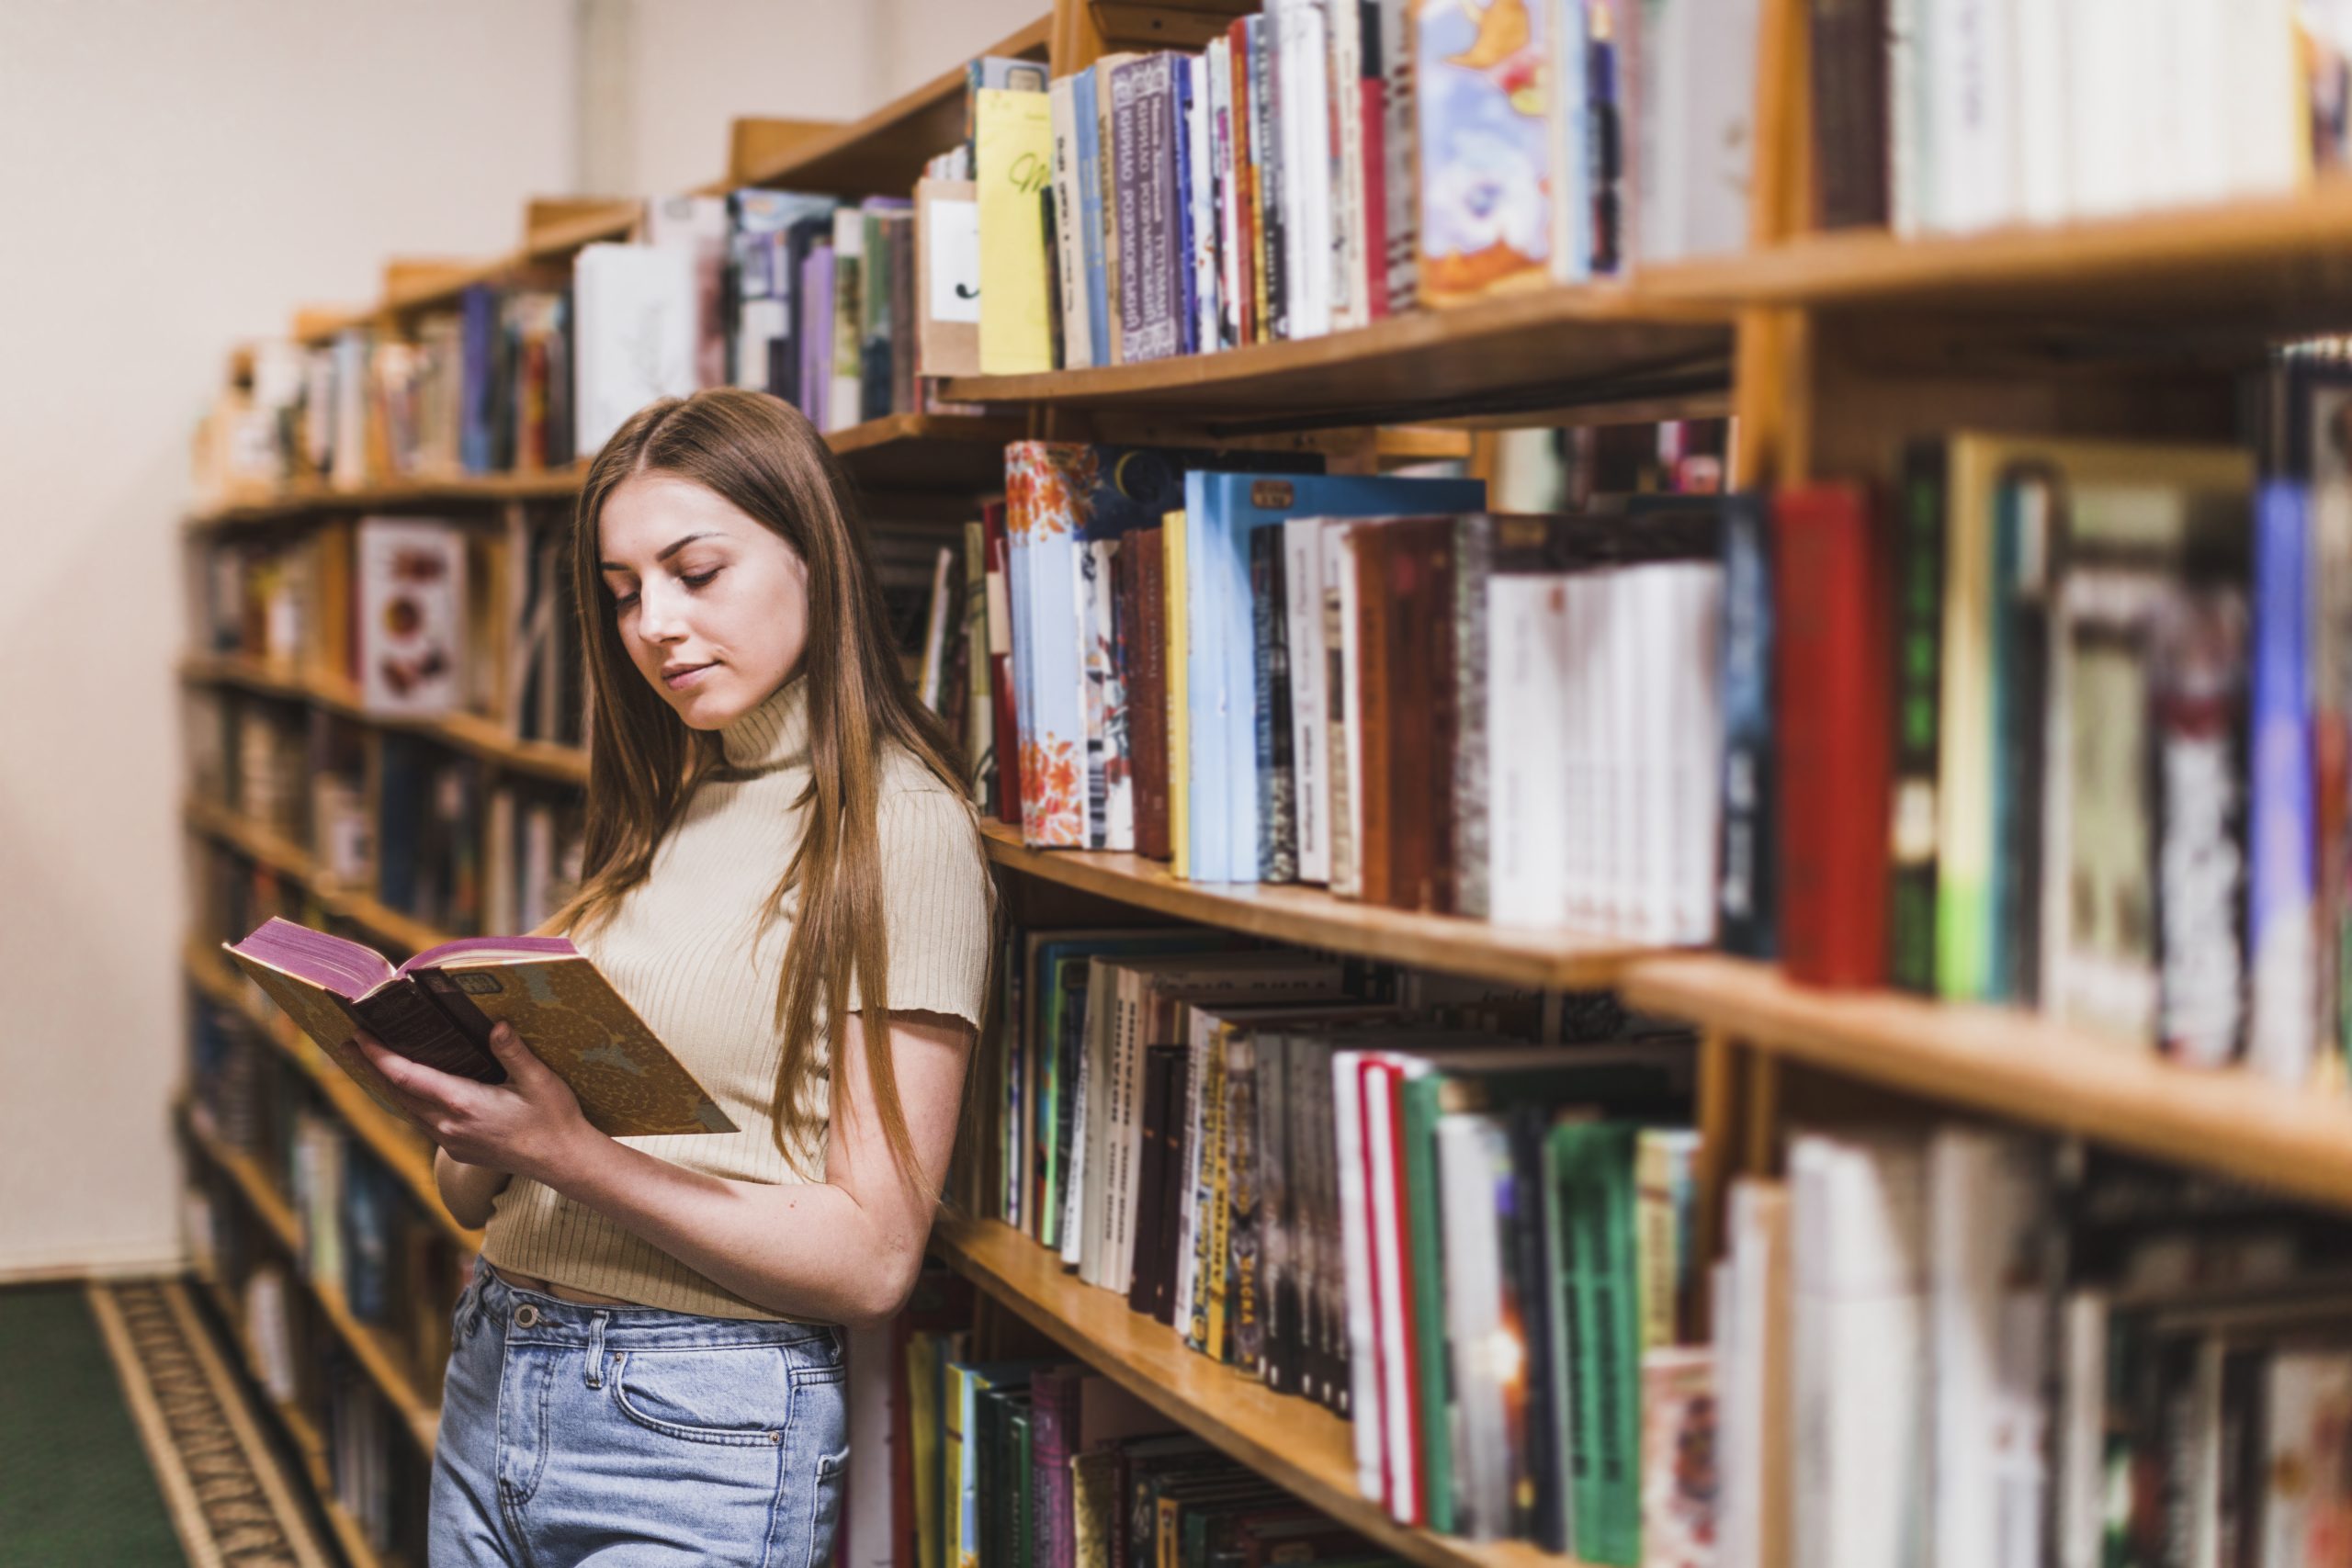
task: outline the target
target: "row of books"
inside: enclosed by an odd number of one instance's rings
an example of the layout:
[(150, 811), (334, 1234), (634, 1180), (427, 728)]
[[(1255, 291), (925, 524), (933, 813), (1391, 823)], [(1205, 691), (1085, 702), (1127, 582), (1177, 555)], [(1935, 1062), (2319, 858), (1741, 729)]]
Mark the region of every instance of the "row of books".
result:
[(323, 1443), (333, 1498), (371, 1549), (391, 1562), (425, 1562), (425, 1516), (429, 1482), (427, 1462), (400, 1426), (398, 1417), (357, 1364), (306, 1304), (303, 1292), (282, 1262), (253, 1260), (253, 1223), (219, 1182), (203, 1182), (189, 1190), (185, 1208), (192, 1249), (200, 1275), (220, 1290), (256, 1384), (283, 1410), (296, 1413), (311, 1434)]
[(287, 1200), (299, 1229), (293, 1263), (301, 1279), (338, 1299), (356, 1320), (386, 1331), (420, 1389), (437, 1389), (447, 1353), (449, 1308), (461, 1290), (463, 1270), (450, 1243), (402, 1183), (321, 1100), (305, 1076), (242, 1016), (200, 996), (191, 998), (190, 1109), (200, 1129), (254, 1156)]
[[(1359, 1486), (1403, 1522), (1481, 1540), (1523, 1538), (1600, 1562), (1634, 1562), (1644, 1505), (1639, 1488), (1643, 1355), (1700, 1341), (1690, 1100), (1694, 1056), (1687, 1035), (1626, 1018), (1606, 997), (1577, 998), (1548, 1026), (1534, 998), (1416, 996), (1340, 958), (1251, 948), (1211, 933), (1029, 931), (1012, 939), (996, 1146), (1004, 1179), (989, 1207), (1050, 1249), (1083, 1281), (1121, 1294), (1202, 1354), (1352, 1419)], [(1571, 1492), (1571, 1477), (1611, 1477), (1608, 1491)]]
[(1804, 1133), (1791, 1142), (1786, 1183), (1742, 1179), (1729, 1195), (1727, 1250), (1714, 1278), (1715, 1467), (1722, 1499), (1719, 1568), (1788, 1562), (1838, 1568), (1911, 1564), (2086, 1568), (2103, 1563), (2271, 1564), (2304, 1568), (2342, 1561), (2345, 1522), (2352, 1517), (2352, 1337), (2346, 1333), (2342, 1222), (2287, 1211), (2258, 1195), (1978, 1126)]
[(1414, 307), (1443, 306), (1548, 280), (1572, 281), (1742, 245), (1747, 230), (1757, 26), (1754, 6), (1708, 8), (1691, 0), (1269, 0), (1260, 14), (1238, 17), (1201, 52), (1113, 54), (1038, 91), (975, 92), (974, 165), (981, 276), (978, 367), (992, 375), (1127, 363), (1341, 331)]
[(2154, 8), (2120, 0), (2060, 6), (2024, 0), (1813, 0), (1811, 17), (1813, 146), (1821, 226), (1891, 225), (1899, 232), (1981, 230), (2016, 222), (2046, 223), (2293, 190), (2347, 164), (2346, 60), (2352, 53), (2352, 12), (2333, 1), (2246, 5), (2195, 0)]
[(2352, 481), (2334, 432), (2352, 391), (2340, 366), (2315, 359), (2279, 372), (2264, 447), (2071, 440), (1966, 432), (1915, 443), (1890, 507), (1859, 486), (1826, 485), (1774, 498), (1768, 551), (1761, 504), (1737, 498), (1727, 659), (1728, 758), (1752, 786), (1727, 802), (1727, 865), (1779, 864), (1778, 934), (1762, 880), (1726, 876), (1725, 943), (1759, 955), (1775, 950), (1798, 978), (1835, 985), (1893, 985), (1946, 999), (2018, 1004), (2199, 1066), (2243, 1064), (2279, 1082), (2342, 1081), (2346, 1048), (2347, 892), (2345, 660), (2352, 637)]
[[(857, 1506), (861, 1489), (881, 1490), (876, 1472), (853, 1474), (849, 1551), (858, 1561), (1008, 1568), (1029, 1563), (1104, 1568), (1124, 1563), (1162, 1568), (1261, 1568), (1289, 1562), (1371, 1567), (1396, 1560), (1172, 1424), (1102, 1374), (1065, 1360), (1033, 1340), (1002, 1347), (974, 1325), (969, 1290), (944, 1269), (927, 1271), (911, 1304), (876, 1347), (889, 1354), (888, 1407), (892, 1434), (888, 1506), (869, 1514)], [(887, 1518), (888, 1548), (865, 1544), (859, 1525)]]
[(989, 545), (1012, 621), (1006, 654), (989, 666), (996, 721), (1019, 745), (996, 747), (997, 808), (1033, 845), (1134, 851), (1195, 880), (1316, 883), (1371, 903), (1530, 923), (1563, 923), (1655, 942), (1707, 942), (1714, 932), (1723, 581), (1721, 500), (1709, 496), (1639, 496), (1611, 514), (1491, 516), (1478, 481), (1266, 471), (1260, 457), (1025, 441), (1010, 446), (1002, 546)]

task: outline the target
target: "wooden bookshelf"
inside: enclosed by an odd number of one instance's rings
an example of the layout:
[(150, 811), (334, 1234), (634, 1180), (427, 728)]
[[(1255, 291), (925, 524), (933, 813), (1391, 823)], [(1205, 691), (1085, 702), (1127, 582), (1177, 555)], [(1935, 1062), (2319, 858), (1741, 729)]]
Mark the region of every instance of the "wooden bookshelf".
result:
[(350, 682), (237, 656), (203, 654), (181, 661), (181, 679), (194, 684), (215, 685), (307, 703), (359, 723), (424, 736), (512, 772), (575, 785), (584, 784), (589, 768), (584, 748), (514, 739), (494, 722), (476, 715), (458, 713), (430, 716), (387, 715), (367, 708)]
[(1173, 1330), (1129, 1309), (1124, 1296), (1082, 1283), (1062, 1269), (1057, 1255), (1000, 1221), (942, 1217), (933, 1226), (932, 1248), (987, 1293), (1163, 1415), (1384, 1548), (1426, 1568), (1575, 1568), (1574, 1561), (1521, 1542), (1473, 1543), (1396, 1524), (1383, 1506), (1358, 1494), (1351, 1426), (1316, 1404), (1271, 1392), (1263, 1383), (1187, 1348)]
[[(401, 1561), (379, 1554), (369, 1543), (363, 1525), (343, 1506), (334, 1492), (326, 1443), (314, 1423), (298, 1405), (276, 1398), (261, 1390), (261, 1401), (278, 1421), (346, 1562), (354, 1568), (385, 1568)], [(246, 1330), (241, 1305), (217, 1280), (199, 1276), (198, 1282), (225, 1323), (241, 1338)]]
[(1892, 993), (1815, 990), (1792, 983), (1771, 966), (1712, 953), (1650, 958), (1627, 968), (1622, 987), (1634, 1005), (1716, 1027), (1762, 1052), (1934, 1101), (2089, 1139), (2178, 1165), (2224, 1174), (2316, 1203), (2352, 1209), (2352, 1101), (2277, 1085), (2240, 1070), (2199, 1071), (2172, 1064), (2143, 1047), (2109, 1041), (2017, 1010), (1951, 1004)]
[(367, 893), (341, 887), (324, 874), (309, 853), (290, 840), (214, 803), (191, 799), (185, 804), (184, 819), (190, 829), (230, 846), (268, 868), (305, 886), (333, 915), (358, 925), (375, 938), (411, 953), (451, 940), (450, 934), (391, 908)]
[(1165, 863), (1128, 853), (1024, 847), (1018, 828), (992, 819), (982, 824), (988, 857), (1000, 866), (1167, 917), (1286, 942), (1522, 986), (1589, 989), (1612, 985), (1643, 950), (1632, 944), (1560, 930), (1504, 926), (1451, 916), (1400, 911), (1363, 903), (1306, 885), (1204, 883), (1177, 878)]
[(272, 1003), (250, 996), (244, 980), (217, 949), (191, 940), (184, 955), (184, 967), (191, 982), (213, 1002), (236, 1011), (311, 1080), (338, 1114), (382, 1165), (393, 1172), (451, 1242), (467, 1250), (479, 1249), (482, 1233), (459, 1224), (442, 1201), (434, 1175), (434, 1147), (423, 1134), (383, 1110)]
[[(1023, 435), (1026, 424), (1019, 419), (987, 415), (900, 412), (829, 433), (825, 440), (865, 490), (879, 493), (911, 491), (969, 492), (1002, 486), (1002, 445)], [(190, 532), (282, 524), (328, 513), (411, 513), (436, 508), (481, 508), (515, 502), (557, 502), (575, 499), (587, 471), (585, 463), (539, 472), (470, 476), (340, 488), (315, 482), (236, 498), (189, 514), (184, 524)]]
[(1705, 400), (1718, 412), (1730, 380), (1731, 310), (1708, 298), (1663, 298), (1634, 285), (1598, 283), (1533, 288), (1442, 310), (1413, 310), (1346, 332), (1134, 364), (1020, 375), (951, 378), (943, 390), (953, 400), (1148, 410), (1188, 414), (1204, 421), (1210, 432), (1276, 423), (1288, 428), (1396, 423), (1442, 413), (1564, 409), (1638, 401), (1649, 409), (1672, 409), (1680, 399)]
[(380, 1330), (356, 1318), (337, 1285), (314, 1280), (302, 1269), (300, 1224), (289, 1202), (252, 1155), (226, 1145), (200, 1125), (183, 1105), (179, 1123), (190, 1143), (209, 1164), (230, 1179), (254, 1215), (282, 1246), (293, 1266), (288, 1270), (309, 1293), (330, 1325), (388, 1402), (420, 1449), (429, 1455), (436, 1440), (439, 1417), (438, 1403), (424, 1396), (407, 1370), (402, 1357)]

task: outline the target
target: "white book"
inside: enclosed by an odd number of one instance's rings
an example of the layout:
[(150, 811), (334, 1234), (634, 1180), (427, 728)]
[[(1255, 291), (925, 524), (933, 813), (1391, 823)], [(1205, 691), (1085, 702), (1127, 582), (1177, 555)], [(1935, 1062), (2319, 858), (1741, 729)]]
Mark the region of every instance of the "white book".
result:
[(1091, 300), (1083, 262), (1082, 216), (1077, 159), (1075, 77), (1055, 78), (1048, 90), (1053, 154), (1052, 186), (1056, 218), (1056, 266), (1059, 281), (1064, 368), (1091, 366)]
[(2014, 51), (2009, 32), (2010, 0), (1930, 0), (1926, 61), (1936, 168), (1931, 227), (1956, 231), (1982, 230), (2012, 220), (2018, 212)]
[(1636, 738), (1633, 771), (1634, 867), (1628, 878), (1635, 936), (1648, 943), (1664, 943), (1671, 939), (1676, 863), (1673, 762), (1686, 718), (1673, 705), (1678, 685), (1674, 669), (1679, 651), (1677, 622), (1683, 610), (1680, 564), (1655, 563), (1624, 573), (1634, 643), (1626, 688)]
[(1135, 1243), (1134, 1178), (1140, 1162), (1140, 1090), (1145, 1042), (1142, 1021), (1150, 1005), (1148, 981), (1136, 976), (1123, 991), (1123, 1001), (1131, 993), (1134, 1003), (1120, 1008), (1108, 1060), (1112, 1078), (1105, 1098), (1107, 1125), (1102, 1145), (1103, 1234), (1096, 1283), (1122, 1295), (1131, 1287)]
[(695, 279), (695, 377), (699, 388), (725, 385), (727, 378), (724, 292), (731, 224), (725, 197), (681, 194), (648, 200), (645, 211), (645, 239), (652, 245), (683, 249), (692, 256)]
[[(368, 374), (371, 338), (367, 330), (353, 328), (337, 334), (333, 348), (334, 421), (331, 481), (337, 488), (362, 488), (368, 483)], [(594, 446), (582, 446), (582, 453), (594, 452)]]
[(1635, 231), (1632, 236), (1634, 253), (1645, 265), (1669, 261), (1686, 253), (1687, 186), (1693, 150), (1689, 144), (1689, 40), (1694, 0), (1638, 0), (1638, 25), (1631, 48), (1634, 79), (1630, 107), (1630, 141), (1637, 180), (1627, 181)]
[(1376, 1502), (1384, 1497), (1384, 1415), (1375, 1337), (1369, 1196), (1364, 1170), (1365, 1121), (1361, 1066), (1365, 1052), (1337, 1049), (1331, 1055), (1337, 1186), (1344, 1275), (1351, 1395), (1350, 1420), (1360, 1495)]
[(1241, 284), (1241, 252), (1239, 239), (1240, 196), (1234, 162), (1235, 83), (1230, 35), (1221, 34), (1210, 43), (1206, 57), (1209, 73), (1211, 115), (1210, 134), (1216, 209), (1216, 254), (1219, 268), (1217, 337), (1204, 342), (1204, 350), (1234, 346), (1239, 342)]
[(1924, 28), (1930, 0), (1886, 0), (1888, 32), (1889, 217), (1891, 229), (1899, 236), (1912, 237), (1929, 226), (1934, 207), (1934, 163), (1926, 80)]
[(1187, 1337), (1196, 1307), (1205, 1315), (1205, 1305), (1195, 1302), (1203, 1285), (1194, 1245), (1204, 1204), (1209, 1199), (1215, 1160), (1220, 1151), (1210, 1149), (1204, 1131), (1204, 1087), (1212, 1052), (1223, 1049), (1217, 1040), (1217, 1020), (1211, 1014), (1197, 1007), (1190, 1010), (1185, 1028), (1186, 1063), (1185, 1098), (1182, 1107), (1170, 1107), (1170, 1114), (1182, 1114), (1186, 1127), (1182, 1168), (1170, 1176), (1180, 1182), (1180, 1216), (1175, 1248), (1177, 1270), (1173, 1287), (1177, 1333)]
[(1321, 600), (1323, 577), (1321, 547), (1326, 519), (1286, 519), (1283, 525), (1288, 671), (1290, 680), (1298, 882), (1328, 885), (1331, 871), (1329, 833), (1329, 726), (1323, 704), (1328, 670)]
[(1612, 933), (1624, 934), (1637, 926), (1640, 887), (1646, 859), (1639, 795), (1643, 726), (1639, 707), (1639, 671), (1644, 640), (1639, 618), (1640, 602), (1623, 570), (1612, 570), (1596, 574), (1602, 621), (1602, 659), (1597, 673), (1604, 718), (1600, 761), (1602, 789), (1600, 816), (1600, 886), (1603, 924)]
[(2192, 0), (2219, 59), (2215, 141), (2220, 152), (2220, 194), (2228, 197), (2281, 193), (2294, 189), (2304, 176), (2309, 156), (2301, 107), (2305, 96), (2298, 87), (2300, 39), (2297, 10), (2288, 0)]
[(1329, 524), (1322, 545), (1327, 599), (1336, 594), (1340, 647), (1339, 659), (1329, 667), (1340, 672), (1336, 683), (1344, 732), (1343, 754), (1332, 759), (1335, 795), (1344, 787), (1351, 850), (1343, 863), (1335, 856), (1331, 878), (1332, 893), (1360, 898), (1363, 889), (1363, 847), (1364, 840), (1361, 695), (1359, 687), (1360, 643), (1354, 524)]
[[(1938, 1568), (2004, 1568), (2003, 1540), (2022, 1525), (2030, 1533), (2040, 1525), (2040, 1489), (2019, 1481), (2013, 1447), (2021, 1438), (2018, 1404), (2038, 1409), (2041, 1379), (2036, 1375), (2023, 1390), (2005, 1386), (2005, 1338), (2010, 1298), (2032, 1269), (2036, 1220), (2044, 1201), (2032, 1145), (2015, 1134), (1959, 1125), (1939, 1128), (1928, 1146), (1928, 1191), (1930, 1363), (1933, 1368), (1933, 1560)], [(2028, 1420), (2026, 1432), (2039, 1431), (2039, 1421)]]
[(2108, 217), (2134, 210), (2146, 201), (2139, 144), (2144, 11), (2141, 0), (2078, 0), (2069, 8), (2071, 31), (2067, 59), (2072, 71), (2068, 145), (2073, 155), (2069, 183), (2075, 217)]
[(1194, 325), (1198, 352), (1214, 352), (1218, 343), (1220, 275), (1216, 223), (1216, 178), (1212, 152), (1212, 109), (1206, 57), (1187, 55), (1182, 62), (1191, 83), (1184, 121), (1191, 176), (1187, 190), (1193, 241), (1189, 264), (1192, 268), (1195, 300)]
[(2108, 1298), (2104, 1291), (2080, 1290), (2069, 1293), (2064, 1303), (2058, 1359), (2061, 1381), (2056, 1408), (2064, 1424), (2057, 1443), (2055, 1568), (2103, 1568), (2107, 1477)]
[(1373, 1056), (1363, 1072), (1363, 1100), (1368, 1188), (1370, 1258), (1374, 1289), (1373, 1344), (1381, 1390), (1381, 1437), (1385, 1486), (1382, 1496), (1393, 1518), (1408, 1524), (1421, 1516), (1419, 1458), (1410, 1420), (1409, 1368), (1400, 1327), (1405, 1323), (1401, 1217), (1397, 1211), (1396, 1172), (1401, 1153), (1394, 1145), (1394, 1103), (1400, 1079), (1427, 1073), (1427, 1065), (1385, 1055)]
[(1718, 562), (1690, 562), (1678, 569), (1674, 646), (1662, 672), (1668, 685), (1668, 705), (1672, 713), (1669, 792), (1672, 797), (1670, 899), (1666, 941), (1677, 944), (1707, 944), (1714, 939), (1717, 902), (1715, 895), (1721, 809), (1722, 727), (1720, 632), (1722, 623), (1723, 573)]
[(866, 282), (864, 251), (865, 226), (863, 210), (855, 206), (843, 206), (833, 212), (834, 310), (832, 321), (818, 324), (826, 336), (825, 362), (831, 365), (831, 380), (825, 412), (827, 432), (850, 428), (860, 423), (863, 396), (863, 358), (855, 341), (844, 344), (840, 323), (859, 320), (859, 310), (853, 292), (861, 293)]
[(1377, 9), (1382, 69), (1388, 310), (1395, 314), (1414, 308), (1419, 275), (1419, 203), (1415, 176), (1413, 28), (1411, 0), (1372, 0)]
[(1452, 1440), (1456, 1533), (1476, 1542), (1500, 1539), (1511, 1529), (1514, 1436), (1505, 1403), (1505, 1385), (1519, 1376), (1519, 1367), (1499, 1361), (1509, 1331), (1503, 1310), (1504, 1252), (1497, 1190), (1508, 1190), (1513, 1171), (1509, 1137), (1498, 1117), (1459, 1112), (1440, 1116), (1435, 1131), (1442, 1236), (1446, 1337), (1451, 1356), (1454, 1403)]
[(1326, 335), (1331, 329), (1332, 185), (1329, 157), (1330, 116), (1327, 17), (1323, 0), (1287, 0), (1278, 14), (1283, 29), (1277, 59), (1282, 76), (1277, 96), (1284, 164), (1283, 186), (1285, 277), (1289, 282), (1289, 321), (1293, 339)]
[(2018, 159), (2018, 216), (2029, 223), (2052, 224), (2066, 220), (2072, 210), (2069, 106), (2072, 85), (2070, 61), (2073, 6), (2029, 4), (2018, 6), (2013, 17), (2017, 63), (2015, 107), (2018, 128), (2015, 151)]
[(625, 421), (645, 404), (664, 397), (684, 397), (695, 390), (696, 308), (692, 255), (682, 249), (600, 243), (583, 246), (574, 262), (574, 320), (577, 408), (574, 448), (584, 457), (598, 452)]
[(1705, 6), (1693, 0), (1675, 0), (1673, 54), (1679, 59), (1677, 110), (1682, 129), (1677, 139), (1684, 166), (1676, 176), (1678, 255), (1709, 255), (1739, 253), (1747, 248), (1756, 141), (1755, 98), (1760, 0), (1722, 0)]
[(1329, 160), (1334, 200), (1331, 261), (1331, 313), (1335, 331), (1363, 325), (1368, 319), (1365, 288), (1367, 265), (1363, 96), (1363, 8), (1357, 0), (1332, 0), (1327, 23), (1328, 78), (1333, 128)]
[(1919, 1527), (1928, 1509), (1924, 1157), (1917, 1141), (1894, 1134), (1848, 1138), (1808, 1134), (1793, 1141), (1790, 1153), (1793, 1388), (1793, 1561), (1809, 1568), (1927, 1568), (1928, 1532)]
[(1573, 654), (1568, 603), (1575, 578), (1561, 574), (1497, 574), (1487, 581), (1487, 774), (1488, 919), (1506, 924), (1561, 924), (1569, 920), (1571, 819), (1562, 799), (1570, 766), (1568, 693)]
[(1566, 762), (1561, 800), (1566, 826), (1566, 903), (1569, 921), (1589, 931), (1600, 930), (1600, 859), (1602, 827), (1599, 777), (1602, 714), (1597, 689), (1605, 622), (1596, 610), (1600, 580), (1596, 573), (1572, 574), (1567, 586), (1567, 689), (1565, 705)]
[(1549, 170), (1554, 196), (1551, 205), (1551, 272), (1555, 282), (1571, 283), (1588, 279), (1591, 274), (1592, 220), (1590, 207), (1590, 170), (1588, 159), (1589, 122), (1589, 22), (1585, 0), (1543, 0), (1555, 7), (1550, 19), (1551, 86), (1546, 100), (1550, 150)]
[[(1103, 1262), (1110, 1237), (1107, 1198), (1110, 1142), (1113, 1136), (1111, 1098), (1114, 1084), (1119, 1081), (1119, 1057), (1136, 1002), (1137, 981), (1134, 972), (1105, 957), (1090, 960), (1089, 1014), (1086, 1045), (1085, 1145), (1079, 1159), (1087, 1175), (1080, 1192), (1079, 1275), (1083, 1283), (1103, 1286)], [(1094, 997), (1105, 998), (1102, 1015), (1092, 1013)]]
[(1073, 1110), (1068, 1168), (1064, 1183), (1064, 1200), (1057, 1235), (1059, 1261), (1068, 1269), (1080, 1269), (1086, 1258), (1086, 1191), (1097, 1174), (1091, 1168), (1089, 1142), (1092, 1133), (1091, 1100), (1101, 1075), (1097, 1067), (1098, 1045), (1105, 1040), (1110, 1021), (1116, 1014), (1106, 968), (1099, 960), (1090, 960), (1089, 987), (1072, 1094)]
[(958, 551), (947, 547), (939, 547), (934, 561), (918, 692), (920, 702), (935, 713), (944, 713), (945, 695), (943, 689), (953, 571)]

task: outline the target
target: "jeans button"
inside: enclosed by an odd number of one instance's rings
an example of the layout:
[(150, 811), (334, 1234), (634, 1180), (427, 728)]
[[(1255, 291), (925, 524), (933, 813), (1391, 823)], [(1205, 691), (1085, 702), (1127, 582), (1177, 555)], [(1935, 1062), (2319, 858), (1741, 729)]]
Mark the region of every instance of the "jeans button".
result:
[(514, 1321), (516, 1326), (526, 1330), (536, 1325), (540, 1318), (539, 1310), (533, 1304), (526, 1303), (522, 1304), (516, 1309)]

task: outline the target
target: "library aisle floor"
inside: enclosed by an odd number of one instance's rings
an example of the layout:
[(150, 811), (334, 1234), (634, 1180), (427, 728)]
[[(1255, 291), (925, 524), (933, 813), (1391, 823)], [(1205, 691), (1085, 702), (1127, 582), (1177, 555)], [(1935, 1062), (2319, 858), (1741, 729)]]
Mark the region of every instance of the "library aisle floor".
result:
[(263, 1438), (252, 1408), (184, 1284), (144, 1280), (20, 1287), (0, 1294), (0, 1568), (48, 1568), (67, 1564), (132, 1568), (188, 1562), (209, 1568), (323, 1568), (329, 1561), (277, 1454)]

